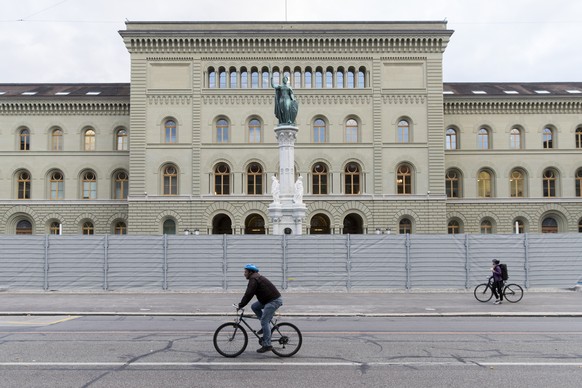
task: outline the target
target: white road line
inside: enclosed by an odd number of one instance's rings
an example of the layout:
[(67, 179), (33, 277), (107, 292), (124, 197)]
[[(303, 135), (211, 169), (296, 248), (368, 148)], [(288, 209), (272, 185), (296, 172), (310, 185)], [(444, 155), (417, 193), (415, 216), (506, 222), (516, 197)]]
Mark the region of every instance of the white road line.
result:
[(374, 362), (367, 363), (363, 362), (294, 362), (272, 361), (257, 362), (253, 361), (245, 362), (226, 361), (222, 362), (137, 362), (129, 364), (121, 362), (0, 362), (0, 367), (27, 366), (25, 367), (38, 366), (71, 367), (120, 367), (124, 366), (129, 367), (171, 367), (222, 366), (279, 366), (302, 367), (339, 367), (352, 366), (356, 367), (365, 366), (457, 366), (472, 367), (493, 366), (497, 367), (510, 366), (545, 366), (550, 367), (561, 366), (582, 367), (582, 362), (515, 362), (479, 363), (470, 361), (465, 363), (459, 362)]

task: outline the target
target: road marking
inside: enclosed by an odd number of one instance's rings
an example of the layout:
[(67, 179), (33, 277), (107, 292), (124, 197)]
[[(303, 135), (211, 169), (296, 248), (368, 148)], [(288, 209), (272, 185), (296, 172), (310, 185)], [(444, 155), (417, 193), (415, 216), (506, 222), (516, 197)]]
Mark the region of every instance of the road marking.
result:
[(79, 316), (71, 316), (63, 318), (54, 320), (47, 321), (46, 317), (40, 318), (42, 317), (22, 317), (18, 320), (13, 319), (9, 321), (0, 320), (0, 326), (45, 326), (52, 325), (71, 320), (76, 319), (81, 317)]
[(470, 361), (466, 362), (459, 362), (455, 361), (449, 362), (360, 362), (304, 362), (264, 361), (260, 362), (252, 361), (245, 362), (225, 361), (209, 362), (137, 362), (133, 363), (115, 362), (0, 362), (0, 367), (31, 366), (77, 367), (159, 367), (177, 367), (216, 366), (220, 367), (243, 366), (268, 366), (313, 367), (342, 367), (351, 366), (355, 367), (368, 366), (376, 366), (380, 367), (389, 366), (449, 366), (480, 367), (487, 366), (491, 367), (518, 366), (533, 366), (538, 367), (542, 366), (551, 367), (582, 367), (582, 362), (510, 362), (482, 363)]

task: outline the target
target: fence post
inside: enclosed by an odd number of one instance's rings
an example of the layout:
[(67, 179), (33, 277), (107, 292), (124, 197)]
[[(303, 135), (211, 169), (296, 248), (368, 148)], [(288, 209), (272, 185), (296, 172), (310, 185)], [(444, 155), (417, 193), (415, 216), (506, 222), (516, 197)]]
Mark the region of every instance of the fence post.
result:
[(227, 267), (228, 263), (227, 258), (227, 235), (223, 233), (223, 290), (227, 290), (228, 286), (227, 281)]
[(282, 248), (283, 252), (282, 261), (283, 259), (282, 268), (282, 274), (283, 278), (282, 287), (285, 291), (288, 287), (287, 268), (287, 235), (283, 233), (282, 238)]
[(163, 239), (163, 284), (162, 286), (163, 290), (167, 290), (168, 288), (167, 274), (168, 266), (167, 254), (168, 246), (167, 234), (164, 234)]
[(347, 291), (350, 291), (352, 286), (351, 281), (351, 268), (352, 264), (351, 259), (351, 236), (348, 232), (346, 240), (347, 256), (346, 268), (347, 272), (347, 280), (346, 285)]
[(525, 278), (525, 284), (524, 284), (526, 289), (529, 289), (529, 245), (528, 234), (524, 232), (524, 254), (525, 258), (524, 262)]
[(109, 247), (108, 240), (108, 234), (105, 235), (104, 248), (104, 252), (103, 273), (103, 288), (104, 290), (108, 290), (108, 245)]
[(48, 278), (49, 264), (48, 259), (49, 239), (49, 234), (45, 235), (45, 242), (44, 246), (45, 250), (44, 257), (44, 290), (47, 291), (49, 286), (48, 282)]
[(405, 266), (406, 272), (406, 289), (409, 290), (411, 289), (411, 285), (410, 274), (411, 270), (410, 257), (410, 235), (408, 232), (406, 235), (405, 245), (406, 255), (406, 262)]
[(465, 248), (465, 268), (466, 274), (465, 285), (465, 289), (469, 289), (469, 271), (470, 273), (469, 267), (470, 247), (470, 245), (469, 234), (465, 234), (465, 244), (464, 242)]

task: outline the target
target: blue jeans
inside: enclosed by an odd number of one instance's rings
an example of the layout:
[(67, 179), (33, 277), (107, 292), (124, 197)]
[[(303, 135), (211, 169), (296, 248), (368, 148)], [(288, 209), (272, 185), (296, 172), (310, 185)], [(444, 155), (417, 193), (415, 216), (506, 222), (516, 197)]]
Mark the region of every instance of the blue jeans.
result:
[(282, 306), (283, 302), (281, 297), (280, 297), (264, 305), (258, 301), (257, 301), (250, 306), (254, 312), (260, 320), (263, 333), (263, 342), (262, 346), (271, 346), (271, 330), (269, 324), (275, 313), (278, 308)]

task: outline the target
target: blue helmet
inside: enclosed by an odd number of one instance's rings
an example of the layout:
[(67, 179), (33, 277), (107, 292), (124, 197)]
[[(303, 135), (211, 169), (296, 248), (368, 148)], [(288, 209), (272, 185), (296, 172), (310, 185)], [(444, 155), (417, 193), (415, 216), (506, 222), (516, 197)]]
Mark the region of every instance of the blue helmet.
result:
[(259, 272), (259, 268), (257, 267), (253, 264), (249, 264), (245, 265), (244, 269), (254, 272)]

